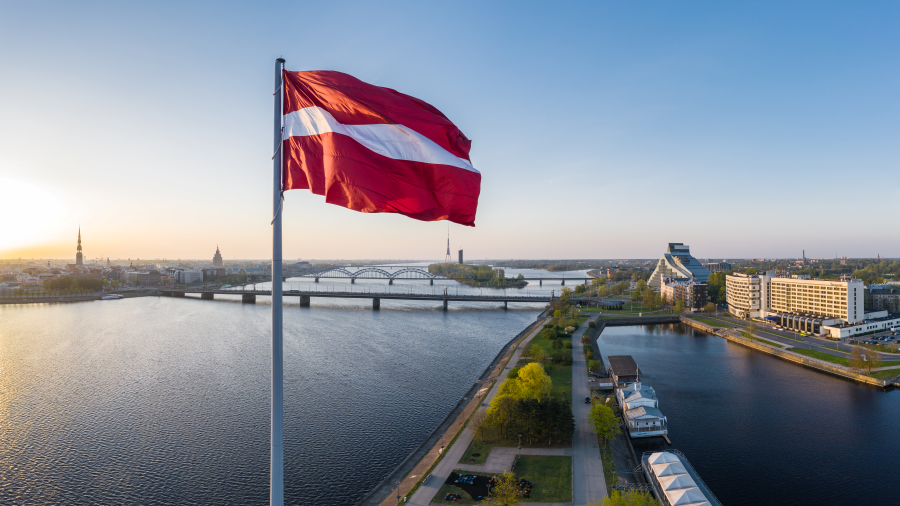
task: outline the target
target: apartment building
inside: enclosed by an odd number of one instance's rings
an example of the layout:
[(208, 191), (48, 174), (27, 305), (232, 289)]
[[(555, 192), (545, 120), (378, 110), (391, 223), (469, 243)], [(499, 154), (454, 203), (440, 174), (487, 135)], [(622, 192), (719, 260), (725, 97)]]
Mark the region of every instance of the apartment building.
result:
[(808, 314), (839, 319), (847, 323), (855, 323), (864, 319), (864, 283), (860, 280), (841, 281), (789, 278), (772, 278), (767, 286), (770, 312)]
[(674, 280), (667, 277), (663, 279), (660, 293), (671, 303), (681, 300), (685, 307), (694, 310), (700, 310), (708, 301), (707, 288), (707, 284), (694, 281), (693, 278), (686, 280)]

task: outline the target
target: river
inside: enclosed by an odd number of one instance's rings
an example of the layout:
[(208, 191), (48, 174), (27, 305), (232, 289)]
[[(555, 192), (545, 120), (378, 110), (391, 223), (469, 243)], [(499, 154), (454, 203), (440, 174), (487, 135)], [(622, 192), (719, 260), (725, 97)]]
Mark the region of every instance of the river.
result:
[[(214, 301), (154, 297), (80, 303), (0, 306), (0, 504), (268, 504), (270, 304), (265, 296), (255, 305), (239, 303), (239, 296), (223, 296)], [(451, 303), (447, 313), (438, 302), (384, 300), (380, 311), (371, 310), (371, 300), (313, 298), (311, 307), (300, 308), (296, 299), (287, 298), (285, 310), (285, 490), (287, 504), (351, 505), (375, 485), (433, 430), (476, 380), (506, 342), (533, 321), (543, 306), (513, 304), (505, 311), (499, 303)], [(384, 280), (358, 280), (352, 290), (432, 291), (447, 285), (461, 293), (503, 293), (499, 290), (465, 287), (453, 282), (397, 281), (390, 288)], [(310, 280), (294, 279), (284, 287), (316, 286), (322, 290), (350, 290), (349, 280), (325, 281), (313, 286)], [(556, 286), (522, 288), (518, 293), (548, 293), (561, 287)]]
[[(900, 504), (896, 485), (900, 437), (896, 436), (900, 419), (900, 391), (871, 388), (799, 366), (678, 324), (605, 328), (598, 342), (602, 355), (633, 355), (641, 370), (643, 383), (656, 389), (661, 410), (668, 418), (671, 447), (682, 451), (723, 504), (729, 506), (833, 504), (837, 505)], [(666, 447), (660, 438), (635, 442), (638, 452)]]

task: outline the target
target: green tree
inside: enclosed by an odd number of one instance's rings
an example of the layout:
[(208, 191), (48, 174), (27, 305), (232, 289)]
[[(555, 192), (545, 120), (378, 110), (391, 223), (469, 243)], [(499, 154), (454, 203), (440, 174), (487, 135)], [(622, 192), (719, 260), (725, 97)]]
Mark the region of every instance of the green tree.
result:
[(562, 316), (562, 312), (559, 310), (555, 310), (554, 313), (554, 318), (559, 318)]
[(478, 434), (481, 442), (484, 440), (484, 435), (486, 412), (485, 410), (477, 409), (470, 419), (468, 425), (469, 430), (476, 434)]
[(541, 347), (534, 345), (531, 350), (531, 357), (534, 362), (538, 364), (542, 365), (547, 362), (548, 356), (545, 350)]
[(501, 506), (514, 506), (521, 503), (521, 496), (519, 495), (518, 482), (515, 477), (511, 472), (507, 471), (497, 477), (497, 481), (494, 486), (490, 488), (490, 495), (492, 503)]
[(707, 313), (714, 313), (716, 310), (716, 306), (713, 302), (708, 302), (703, 308), (703, 310)]
[(538, 400), (542, 400), (549, 396), (552, 386), (552, 381), (541, 365), (534, 363), (526, 364), (520, 371), (516, 380), (522, 398), (534, 398)]
[(630, 490), (624, 492), (617, 490), (613, 490), (610, 496), (600, 501), (592, 501), (588, 506), (659, 506), (660, 503), (648, 492), (644, 491)]
[(675, 304), (675, 305), (674, 309), (676, 313), (680, 313), (684, 311), (685, 309), (683, 301), (680, 299), (678, 299)]
[(588, 420), (595, 433), (604, 438), (604, 446), (605, 448), (608, 440), (621, 432), (618, 418), (613, 411), (612, 408), (605, 404), (597, 404), (592, 405), (588, 416)]

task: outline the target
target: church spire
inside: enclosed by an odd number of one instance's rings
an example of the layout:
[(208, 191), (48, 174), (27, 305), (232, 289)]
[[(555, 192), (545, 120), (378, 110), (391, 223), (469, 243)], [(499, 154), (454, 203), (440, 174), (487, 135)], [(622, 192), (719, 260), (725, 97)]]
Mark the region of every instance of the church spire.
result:
[(77, 249), (76, 256), (76, 260), (75, 264), (78, 266), (83, 266), (83, 260), (82, 245), (81, 238), (80, 225), (79, 223), (78, 236)]

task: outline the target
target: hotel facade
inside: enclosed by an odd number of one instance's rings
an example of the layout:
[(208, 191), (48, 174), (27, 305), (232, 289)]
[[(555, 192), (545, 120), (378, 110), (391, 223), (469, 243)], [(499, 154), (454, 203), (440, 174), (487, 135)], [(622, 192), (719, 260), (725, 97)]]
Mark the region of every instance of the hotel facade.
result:
[(797, 277), (775, 277), (775, 270), (759, 274), (745, 274), (737, 273), (726, 276), (726, 299), (729, 311), (732, 315), (743, 318), (762, 318), (794, 330), (837, 338), (848, 337), (859, 333), (890, 328), (900, 324), (900, 315), (889, 315), (887, 311), (881, 310), (866, 312), (864, 308), (865, 287), (861, 280), (848, 280), (840, 281), (812, 279)]

